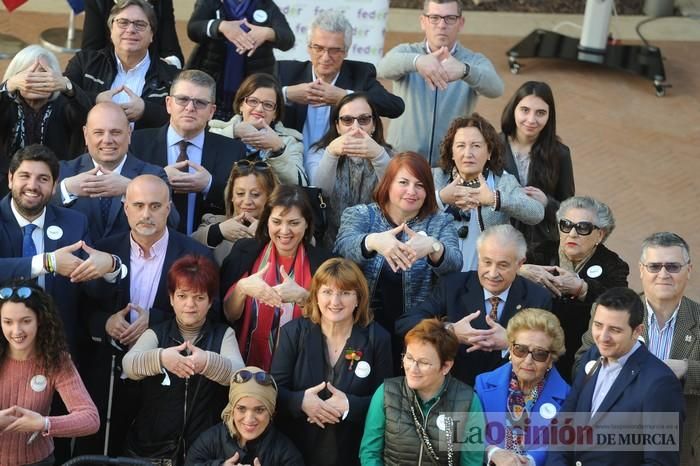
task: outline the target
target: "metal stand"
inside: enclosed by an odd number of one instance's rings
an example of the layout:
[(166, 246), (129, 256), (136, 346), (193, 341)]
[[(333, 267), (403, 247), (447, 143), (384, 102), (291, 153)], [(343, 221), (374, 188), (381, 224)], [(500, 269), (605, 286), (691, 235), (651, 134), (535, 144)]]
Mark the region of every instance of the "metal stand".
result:
[(75, 14), (71, 8), (69, 20), (68, 28), (51, 28), (42, 32), (40, 36), (42, 45), (47, 48), (57, 53), (74, 53), (80, 50), (80, 46), (82, 42), (82, 30), (75, 30)]
[(0, 59), (8, 59), (14, 57), (14, 55), (28, 45), (25, 42), (16, 37), (5, 34), (0, 34)]
[(536, 29), (507, 52), (511, 74), (517, 74), (522, 66), (518, 60), (524, 58), (557, 58), (601, 65), (639, 75), (652, 81), (657, 96), (663, 96), (667, 87), (672, 86), (665, 82), (666, 79), (661, 51), (656, 47), (643, 45), (619, 45), (607, 43), (608, 27), (612, 10), (610, 0), (587, 0), (581, 39), (573, 38), (555, 32)]

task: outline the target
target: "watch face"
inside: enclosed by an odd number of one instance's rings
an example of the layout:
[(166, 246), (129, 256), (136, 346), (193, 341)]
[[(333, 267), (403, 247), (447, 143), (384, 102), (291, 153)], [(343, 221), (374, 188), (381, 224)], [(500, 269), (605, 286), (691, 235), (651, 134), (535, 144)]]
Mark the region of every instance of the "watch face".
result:
[(440, 244), (439, 242), (435, 242), (432, 244), (432, 248), (434, 252), (439, 252), (440, 250)]

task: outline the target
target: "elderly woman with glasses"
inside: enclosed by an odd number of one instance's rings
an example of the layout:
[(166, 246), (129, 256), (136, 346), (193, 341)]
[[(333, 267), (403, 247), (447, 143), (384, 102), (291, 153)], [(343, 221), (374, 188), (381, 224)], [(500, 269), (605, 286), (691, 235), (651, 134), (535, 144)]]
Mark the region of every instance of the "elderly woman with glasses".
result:
[(436, 464), (468, 466), (481, 466), (483, 462), (484, 446), (480, 436), (473, 433), (484, 433), (484, 418), (481, 401), (471, 387), (450, 376), (459, 345), (458, 338), (437, 319), (427, 319), (422, 321), (405, 335), (405, 352), (402, 358), (405, 376), (387, 379), (377, 390), (373, 396), (369, 408), (360, 450), (360, 459), (362, 465), (381, 465)]
[(547, 428), (560, 409), (569, 392), (570, 388), (553, 365), (558, 358), (565, 353), (564, 333), (556, 316), (549, 311), (533, 308), (522, 310), (510, 319), (507, 326), (507, 338), (510, 343), (509, 352), (510, 361), (497, 369), (477, 376), (475, 388), (482, 402), (488, 425), (496, 427), (487, 430), (487, 463), (495, 466), (518, 465), (545, 466), (549, 440), (523, 433), (526, 425), (533, 433)]
[(246, 465), (259, 466), (305, 466), (302, 457), (296, 447), (288, 438), (278, 431), (271, 420), (275, 413), (278, 389), (273, 377), (256, 366), (248, 366), (234, 373), (230, 385), (228, 403), (221, 413), (222, 422), (202, 433), (191, 447), (184, 466), (211, 466), (215, 465), (232, 466)]
[(274, 356), (271, 371), (280, 386), (280, 416), (277, 423), (302, 451), (307, 465), (340, 466), (359, 465), (358, 454), (365, 417), (372, 395), (384, 379), (391, 376), (391, 343), (389, 334), (372, 320), (369, 308), (369, 292), (365, 278), (358, 266), (345, 259), (333, 257), (320, 266), (314, 275), (307, 304), (304, 309), (304, 318), (293, 321), (282, 328), (279, 347)]
[(246, 146), (248, 159), (267, 161), (279, 179), (283, 184), (309, 185), (303, 166), (303, 152), (302, 135), (294, 129), (286, 128), (281, 122), (285, 105), (281, 87), (278, 81), (274, 76), (264, 73), (257, 73), (245, 79), (238, 90), (233, 101), (233, 108), (236, 113), (229, 121), (211, 120), (209, 131), (242, 141)]
[[(552, 310), (560, 320), (565, 333), (567, 347), (572, 349), (580, 347), (580, 337), (587, 331), (592, 303), (605, 291), (614, 287), (626, 287), (630, 268), (625, 261), (603, 244), (615, 228), (615, 222), (611, 209), (605, 204), (593, 198), (584, 196), (577, 196), (568, 199), (561, 203), (556, 215), (559, 231), (559, 243), (545, 255), (552, 258), (549, 262), (538, 264), (524, 264), (517, 273), (548, 288), (554, 297)], [(564, 377), (569, 381), (573, 364), (574, 350), (559, 358), (557, 366)]]
[[(19, 282), (13, 286), (0, 288), (0, 318), (2, 330), (0, 337), (0, 465), (27, 465), (50, 466), (54, 464), (54, 437), (74, 438), (96, 433), (100, 424), (98, 412), (85, 387), (69, 354), (62, 323), (52, 298), (35, 284)], [(49, 415), (53, 398), (57, 392), (69, 412), (65, 415)]]
[(200, 227), (192, 234), (193, 238), (212, 249), (215, 259), (220, 266), (237, 240), (243, 238), (252, 238), (255, 234), (260, 216), (267, 200), (278, 183), (277, 179), (268, 163), (263, 161), (253, 162), (246, 160), (242, 160), (234, 163), (224, 191), (225, 209), (226, 215), (220, 215), (208, 213), (203, 215)]

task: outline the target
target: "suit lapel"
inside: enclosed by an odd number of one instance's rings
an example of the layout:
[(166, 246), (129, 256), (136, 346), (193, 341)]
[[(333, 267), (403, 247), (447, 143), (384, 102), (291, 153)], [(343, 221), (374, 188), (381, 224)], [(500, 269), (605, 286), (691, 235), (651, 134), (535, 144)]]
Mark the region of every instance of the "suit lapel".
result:
[(305, 346), (305, 350), (308, 354), (307, 367), (311, 381), (325, 381), (326, 377), (323, 370), (326, 364), (324, 358), (325, 345), (324, 343), (320, 325), (309, 325), (310, 330), (309, 331), (308, 340)]
[(690, 356), (694, 343), (695, 345), (694, 336), (698, 333), (696, 329), (698, 324), (695, 319), (686, 297), (683, 297), (677, 315), (670, 353), (669, 357), (675, 359), (686, 359)]
[(485, 313), (489, 311), (484, 309), (484, 292), (478, 280), (478, 276), (476, 272), (471, 274), (471, 275), (465, 286), (466, 292), (460, 297), (461, 307), (464, 311), (460, 316), (454, 316), (461, 318), (478, 310), (482, 313), (471, 324), (476, 328), (487, 328), (485, 318)]
[(335, 85), (340, 88), (348, 90), (353, 90), (353, 80), (349, 69), (349, 65), (344, 61), (342, 65)]
[(510, 288), (506, 302), (505, 302), (503, 310), (499, 323), (505, 327), (508, 320), (514, 316), (518, 311), (522, 309), (522, 303), (527, 302), (527, 289), (522, 277), (517, 276)]
[(11, 194), (8, 194), (2, 201), (0, 205), (0, 213), (2, 216), (3, 224), (2, 226), (6, 231), (10, 241), (9, 247), (10, 249), (10, 254), (5, 257), (22, 257), (22, 231), (13, 214), (10, 206), (11, 198)]
[(605, 397), (601, 403), (596, 413), (592, 418), (591, 422), (596, 423), (617, 401), (627, 387), (636, 380), (640, 371), (639, 358), (643, 356), (641, 352), (646, 351), (642, 345), (632, 354), (625, 364)]

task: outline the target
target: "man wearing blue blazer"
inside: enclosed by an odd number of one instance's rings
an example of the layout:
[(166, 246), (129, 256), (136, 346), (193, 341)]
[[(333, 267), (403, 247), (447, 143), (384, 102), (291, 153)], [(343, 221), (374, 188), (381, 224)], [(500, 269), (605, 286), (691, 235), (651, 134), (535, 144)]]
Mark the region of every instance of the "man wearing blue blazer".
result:
[(510, 318), (522, 309), (531, 307), (549, 310), (551, 306), (551, 294), (543, 287), (517, 275), (518, 270), (525, 260), (527, 246), (521, 233), (509, 224), (491, 226), (482, 233), (477, 241), (478, 262), (477, 271), (461, 272), (445, 275), (438, 280), (433, 292), (426, 300), (410, 309), (395, 324), (396, 335), (404, 335), (423, 319), (436, 317), (445, 319), (446, 325), (455, 332), (460, 342), (460, 348), (452, 370), (452, 375), (473, 387), (476, 375), (495, 369), (505, 362), (504, 356), (508, 346), (505, 329)]
[[(680, 461), (680, 434), (685, 415), (685, 406), (681, 384), (670, 368), (650, 352), (638, 339), (644, 331), (644, 306), (640, 298), (633, 290), (626, 288), (611, 288), (597, 299), (591, 323), (591, 332), (595, 344), (584, 354), (571, 391), (562, 407), (561, 414), (576, 413), (575, 429), (587, 425), (593, 427), (592, 444), (574, 442), (570, 446), (554, 449), (548, 453), (547, 466), (590, 465), (638, 466), (643, 465), (677, 465)], [(635, 433), (650, 436), (633, 448), (620, 448), (616, 438)], [(673, 427), (678, 427), (672, 439), (659, 437), (658, 434), (670, 434)], [(615, 441), (600, 442), (600, 433)], [(653, 417), (662, 413), (667, 417), (661, 422)]]

